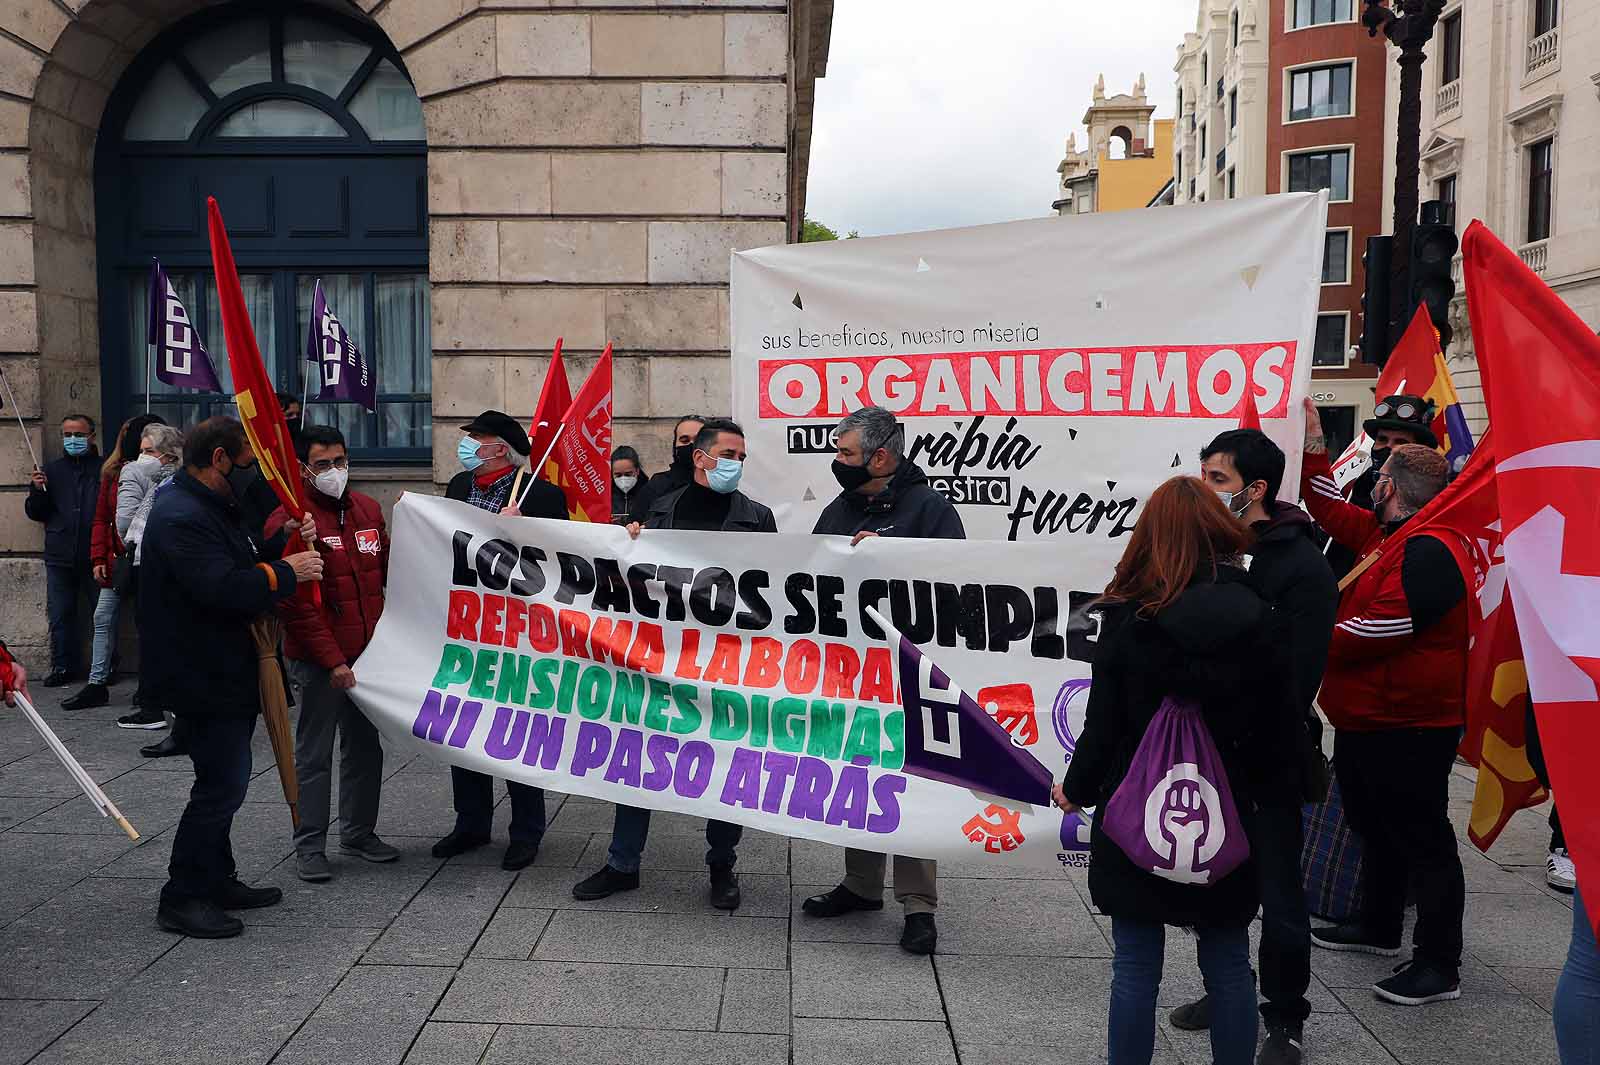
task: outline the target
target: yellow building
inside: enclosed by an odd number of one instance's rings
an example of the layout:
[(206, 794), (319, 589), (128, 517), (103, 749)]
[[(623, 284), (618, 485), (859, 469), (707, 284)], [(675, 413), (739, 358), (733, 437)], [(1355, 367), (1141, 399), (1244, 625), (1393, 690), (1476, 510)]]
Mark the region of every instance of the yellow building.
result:
[(1156, 107), (1147, 100), (1142, 73), (1132, 93), (1106, 98), (1103, 74), (1096, 82), (1092, 104), (1082, 120), (1090, 135), (1087, 149), (1078, 151), (1075, 132), (1068, 135), (1065, 156), (1058, 165), (1058, 197), (1051, 206), (1060, 216), (1147, 207), (1165, 192), (1172, 180), (1171, 159), (1174, 120), (1151, 120)]

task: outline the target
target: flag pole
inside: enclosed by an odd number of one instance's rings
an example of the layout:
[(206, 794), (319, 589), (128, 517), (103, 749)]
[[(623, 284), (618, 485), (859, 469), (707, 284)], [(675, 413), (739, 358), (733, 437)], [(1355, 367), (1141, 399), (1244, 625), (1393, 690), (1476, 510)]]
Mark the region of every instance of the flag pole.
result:
[(146, 408), (145, 413), (149, 414), (151, 409), (152, 391), (152, 345), (147, 342), (146, 347)]
[(17, 421), (35, 470), (42, 469), (38, 456), (34, 450), (19, 408), (17, 404), (7, 376), (4, 371), (3, 367), (0, 367), (0, 384), (4, 385), (7, 400)]
[[(306, 423), (305, 414), (308, 400), (309, 384), (309, 375), (303, 371), (302, 378), (301, 417), (303, 427)], [(314, 336), (320, 331), (320, 325), (314, 318), (313, 314), (313, 320), (308, 324)], [(321, 363), (318, 361), (313, 363), (317, 370), (319, 378), (319, 396), (321, 392)], [(313, 296), (313, 313), (315, 307), (315, 291), (321, 288), (321, 277), (316, 280)]]
[[(544, 454), (536, 466), (531, 465), (526, 469), (535, 470), (542, 470), (549, 459), (567, 423), (563, 420), (558, 425)], [(525, 501), (519, 493), (519, 486), (524, 470), (519, 470), (517, 481), (514, 481), (513, 488), (510, 498), (516, 500), (516, 505), (520, 512), (521, 504)], [(531, 480), (537, 480), (538, 474), (534, 473)], [(530, 480), (529, 489), (531, 490), (532, 485)]]
[(138, 840), (140, 835), (66, 747), (25, 695), (19, 691), (14, 694), (17, 705), (88, 799), (102, 815), (115, 821), (131, 840)]

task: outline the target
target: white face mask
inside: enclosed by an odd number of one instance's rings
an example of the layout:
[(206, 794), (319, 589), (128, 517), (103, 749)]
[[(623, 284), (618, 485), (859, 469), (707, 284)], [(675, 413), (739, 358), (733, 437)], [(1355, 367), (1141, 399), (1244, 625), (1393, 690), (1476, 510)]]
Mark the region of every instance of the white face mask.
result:
[(332, 468), (315, 475), (314, 484), (317, 489), (326, 496), (333, 499), (342, 498), (348, 481), (349, 469)]
[(160, 457), (146, 454), (141, 454), (135, 461), (135, 465), (147, 474), (152, 475), (156, 474), (163, 463)]
[(635, 475), (617, 475), (614, 480), (617, 488), (625, 494), (629, 493), (637, 486), (639, 478)]

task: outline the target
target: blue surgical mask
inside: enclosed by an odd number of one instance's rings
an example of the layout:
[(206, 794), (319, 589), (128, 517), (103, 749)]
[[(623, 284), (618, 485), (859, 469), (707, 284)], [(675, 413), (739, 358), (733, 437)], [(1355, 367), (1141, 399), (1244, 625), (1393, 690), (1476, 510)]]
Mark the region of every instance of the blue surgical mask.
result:
[(64, 451), (71, 456), (80, 456), (87, 452), (89, 445), (88, 439), (84, 437), (66, 437), (63, 442)]
[(723, 457), (716, 460), (717, 464), (715, 468), (706, 472), (708, 485), (714, 491), (725, 495), (736, 490), (742, 475), (743, 463), (735, 459)]
[(468, 471), (474, 471), (480, 467), (484, 461), (478, 454), (480, 444), (469, 436), (464, 436), (458, 444), (457, 454), (459, 462)]

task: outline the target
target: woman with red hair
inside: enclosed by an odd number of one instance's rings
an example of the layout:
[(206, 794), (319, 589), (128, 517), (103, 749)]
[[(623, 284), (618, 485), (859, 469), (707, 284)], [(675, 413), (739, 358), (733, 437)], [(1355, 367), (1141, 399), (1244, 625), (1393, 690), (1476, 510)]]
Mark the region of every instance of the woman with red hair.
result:
[[(1147, 729), (1168, 698), (1195, 705), (1218, 751), (1235, 805), (1241, 813), (1284, 792), (1298, 794), (1299, 748), (1293, 735), (1289, 672), (1282, 639), (1273, 639), (1272, 609), (1249, 588), (1240, 562), (1251, 536), (1201, 480), (1183, 475), (1161, 485), (1148, 500), (1100, 604), (1103, 613), (1084, 730), (1055, 799), (1065, 810), (1104, 806), (1128, 775)], [(1212, 1056), (1217, 1065), (1249, 1065), (1254, 1060), (1257, 1029), (1256, 996), (1246, 933), (1260, 900), (1251, 861), (1208, 883), (1179, 882), (1133, 864), (1096, 817), (1091, 832), (1089, 887), (1095, 907), (1112, 918), (1114, 956), (1108, 1032), (1109, 1065), (1147, 1065), (1153, 1056), (1156, 1001), (1162, 971), (1166, 925), (1193, 929), (1210, 1004)]]

